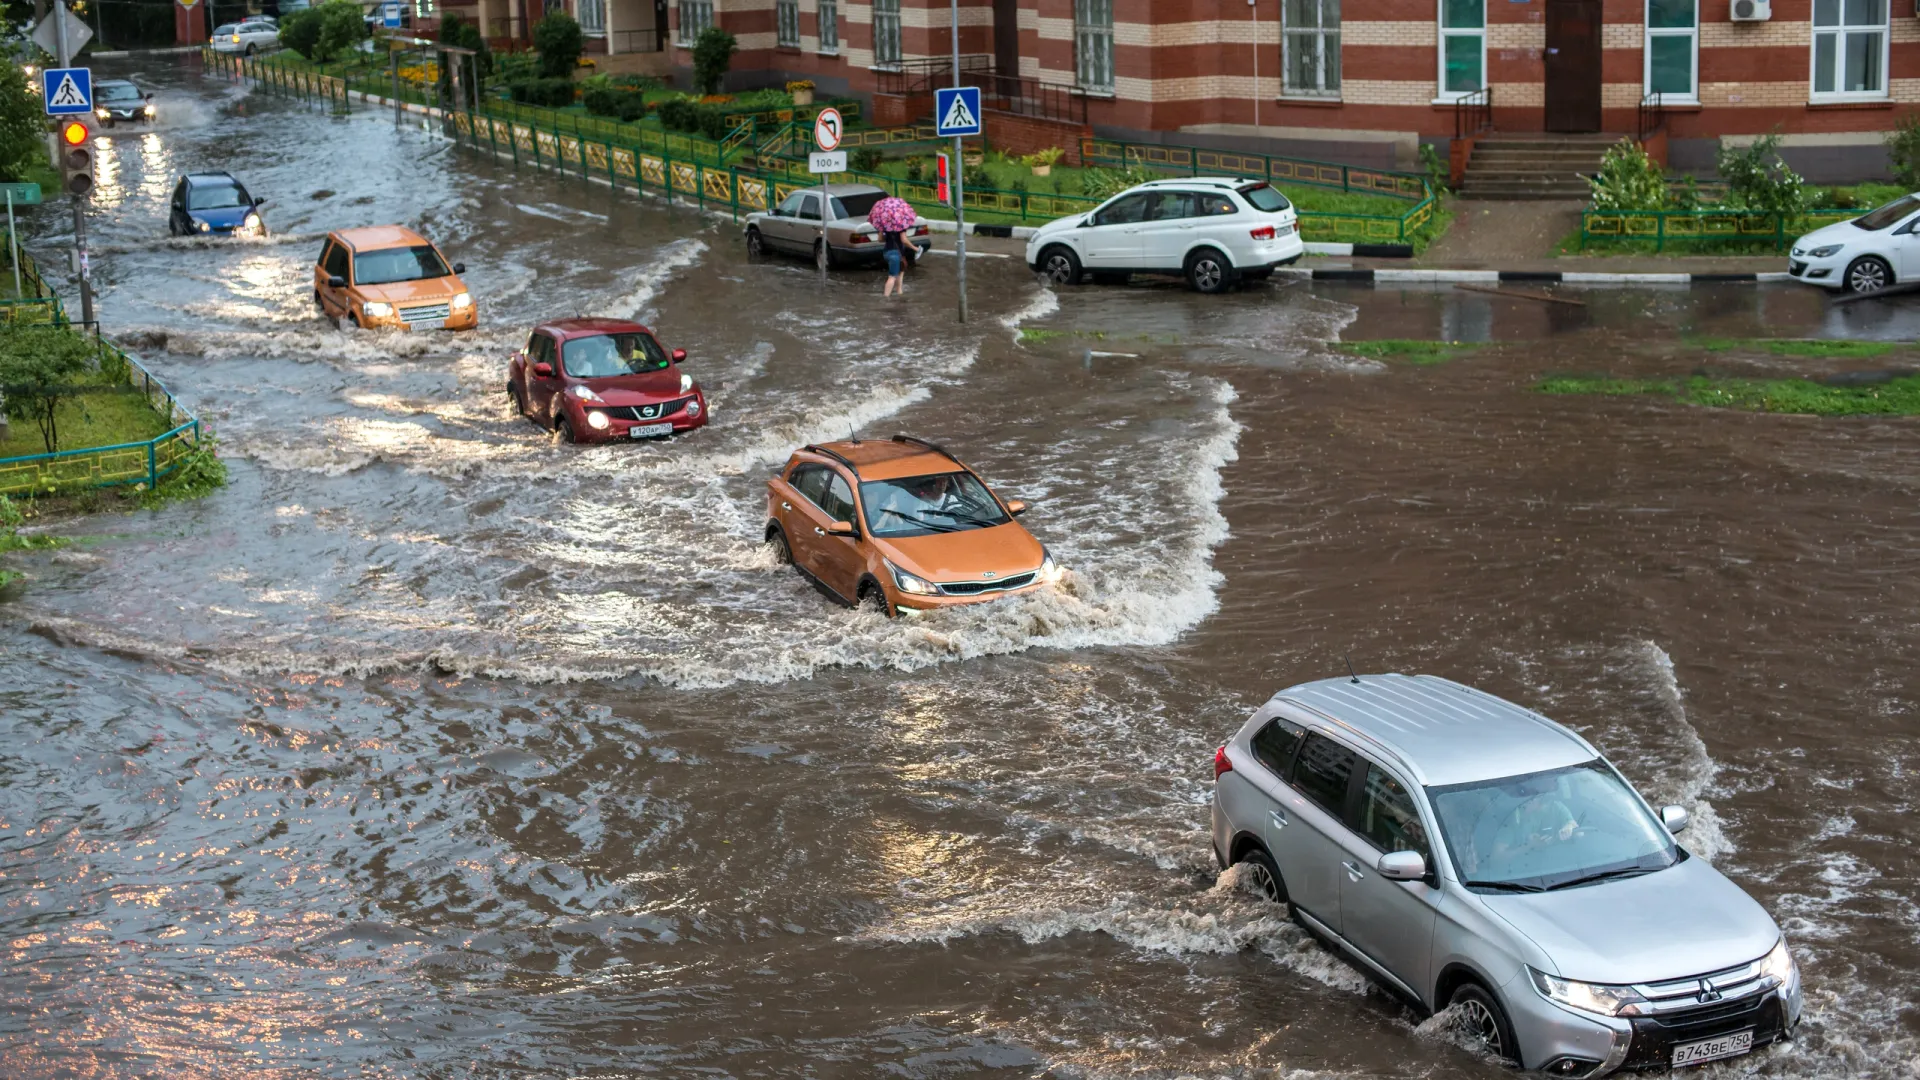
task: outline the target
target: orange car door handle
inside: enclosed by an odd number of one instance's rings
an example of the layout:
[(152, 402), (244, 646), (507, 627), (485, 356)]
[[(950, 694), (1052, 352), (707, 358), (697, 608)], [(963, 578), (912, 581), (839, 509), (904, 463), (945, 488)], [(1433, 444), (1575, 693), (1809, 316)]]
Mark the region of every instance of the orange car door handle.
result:
[(814, 533), (819, 536), (826, 536), (826, 531), (817, 526), (812, 529)]
[(780, 504), (783, 510), (791, 511), (793, 508), (791, 504), (784, 501)]

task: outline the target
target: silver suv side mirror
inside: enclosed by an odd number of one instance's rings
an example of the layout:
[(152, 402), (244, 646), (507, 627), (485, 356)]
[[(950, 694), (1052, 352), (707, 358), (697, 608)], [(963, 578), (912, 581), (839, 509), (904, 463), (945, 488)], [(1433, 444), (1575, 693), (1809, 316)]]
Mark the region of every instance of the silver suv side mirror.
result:
[(1689, 812), (1683, 807), (1676, 805), (1669, 805), (1662, 808), (1660, 816), (1663, 824), (1670, 834), (1678, 834), (1686, 828), (1690, 821)]
[(1376, 864), (1376, 870), (1384, 879), (1400, 881), (1423, 880), (1427, 875), (1426, 859), (1418, 852), (1407, 850), (1388, 853), (1381, 855)]

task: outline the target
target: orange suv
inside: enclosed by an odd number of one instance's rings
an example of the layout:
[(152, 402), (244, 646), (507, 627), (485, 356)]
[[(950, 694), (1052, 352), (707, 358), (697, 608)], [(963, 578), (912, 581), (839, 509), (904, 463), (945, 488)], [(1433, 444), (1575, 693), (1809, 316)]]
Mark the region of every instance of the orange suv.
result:
[(904, 435), (881, 441), (854, 440), (807, 446), (794, 453), (779, 475), (769, 480), (767, 540), (782, 563), (791, 563), (838, 601), (883, 609), (888, 614), (971, 603), (1031, 591), (1057, 578), (1057, 570), (1045, 547), (1014, 519), (1028, 508), (1020, 500), (1000, 500), (974, 472), (935, 444)]
[(477, 308), (459, 276), (465, 269), (463, 263), (449, 266), (432, 242), (401, 226), (379, 226), (341, 230), (329, 233), (314, 269), (314, 297), (324, 315), (365, 328), (379, 327), (410, 330), (440, 329), (465, 330), (477, 326)]

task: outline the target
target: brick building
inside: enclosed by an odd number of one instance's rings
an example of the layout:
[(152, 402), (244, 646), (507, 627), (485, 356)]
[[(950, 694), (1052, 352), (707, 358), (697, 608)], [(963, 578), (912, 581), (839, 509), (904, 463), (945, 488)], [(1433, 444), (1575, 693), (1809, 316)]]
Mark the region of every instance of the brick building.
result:
[[(959, 0), (962, 67), (1024, 82), (1007, 93), (1026, 99), (1071, 95), (1073, 107), (1014, 110), (1087, 123), (1100, 134), (1141, 140), (1238, 146), (1369, 164), (1410, 164), (1421, 140), (1443, 144), (1454, 135), (1459, 101), (1487, 89), (1498, 132), (1634, 132), (1641, 103), (1659, 92), (1673, 169), (1706, 171), (1719, 140), (1779, 131), (1790, 162), (1814, 179), (1852, 179), (1885, 172), (1881, 135), (1920, 99), (1920, 21), (1903, 0), (1723, 0)], [(660, 60), (681, 71), (689, 65), (686, 46), (705, 25), (724, 26), (740, 41), (731, 85), (745, 88), (810, 77), (823, 95), (881, 96), (875, 116), (925, 112), (930, 103), (913, 92), (943, 78), (951, 45), (950, 5), (936, 0), (658, 0), (666, 19)], [(643, 9), (651, 27), (656, 0), (548, 0), (593, 8), (603, 26), (614, 9)], [(537, 4), (540, 0), (485, 0), (491, 4)]]

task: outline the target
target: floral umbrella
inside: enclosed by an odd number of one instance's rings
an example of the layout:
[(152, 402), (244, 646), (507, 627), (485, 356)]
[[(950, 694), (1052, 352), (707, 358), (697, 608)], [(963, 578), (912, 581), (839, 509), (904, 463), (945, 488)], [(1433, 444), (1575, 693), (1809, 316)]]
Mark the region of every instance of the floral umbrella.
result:
[(868, 215), (868, 222), (882, 232), (897, 232), (909, 230), (917, 223), (917, 215), (913, 208), (903, 199), (894, 196), (890, 196), (882, 199), (873, 206)]

